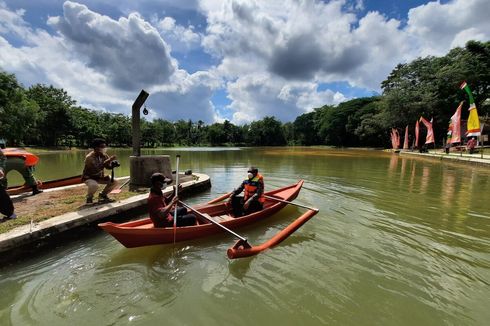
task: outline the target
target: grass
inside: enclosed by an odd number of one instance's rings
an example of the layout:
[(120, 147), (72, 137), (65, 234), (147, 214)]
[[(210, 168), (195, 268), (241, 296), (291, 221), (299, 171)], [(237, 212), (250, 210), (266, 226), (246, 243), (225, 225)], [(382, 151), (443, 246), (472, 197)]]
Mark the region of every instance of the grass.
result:
[[(10, 220), (0, 223), (0, 234), (10, 231), (17, 227), (30, 224), (32, 219), (32, 223), (38, 223), (56, 216), (62, 215), (67, 213), (81, 210), (98, 205), (105, 205), (103, 204), (94, 204), (89, 206), (85, 205), (86, 187), (78, 187), (67, 190), (51, 192), (46, 192), (36, 196), (29, 196), (14, 200), (15, 211), (18, 217), (14, 220)], [(111, 196), (114, 200), (119, 201), (142, 193), (132, 192), (123, 188), (122, 192)]]

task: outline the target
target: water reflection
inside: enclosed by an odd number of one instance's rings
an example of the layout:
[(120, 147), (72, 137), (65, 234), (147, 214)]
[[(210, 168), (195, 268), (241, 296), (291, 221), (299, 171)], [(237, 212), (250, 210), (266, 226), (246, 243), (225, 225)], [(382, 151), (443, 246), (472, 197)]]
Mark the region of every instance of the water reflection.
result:
[(423, 166), (422, 170), (422, 174), (420, 178), (420, 194), (426, 194), (427, 192), (427, 188), (429, 184), (430, 180), (430, 167), (428, 166)]
[[(329, 324), (354, 325), (364, 324), (429, 325), (485, 325), (488, 319), (490, 272), (490, 209), (487, 198), (490, 191), (490, 172), (485, 168), (465, 167), (371, 151), (355, 151), (300, 147), (296, 148), (261, 148), (233, 150), (173, 149), (156, 150), (151, 153), (168, 153), (174, 163), (176, 153), (182, 155), (182, 167), (211, 175), (213, 185), (212, 189), (188, 199), (189, 204), (201, 203), (228, 191), (242, 181), (247, 165), (257, 164), (264, 175), (268, 189), (290, 184), (302, 178), (305, 184), (297, 200), (301, 204), (319, 207), (321, 212), (280, 245), (253, 258), (231, 261), (226, 258), (226, 251), (236, 240), (225, 234), (180, 244), (127, 250), (111, 237), (101, 232), (95, 236), (64, 244), (43, 255), (17, 265), (0, 267), (0, 323), (8, 325), (41, 324), (125, 324), (136, 321), (138, 325), (187, 325), (216, 324), (249, 325), (251, 316), (256, 324), (310, 325)], [(239, 230), (254, 244), (262, 244), (304, 212), (294, 207), (286, 207), (282, 212), (265, 221)], [(83, 153), (44, 156), (38, 174), (41, 178), (67, 176), (79, 172)], [(130, 150), (117, 153), (123, 165), (117, 174), (126, 174)]]
[(390, 159), (389, 170), (392, 174), (396, 172), (398, 164), (398, 160), (399, 158), (398, 154), (392, 154), (391, 158)]

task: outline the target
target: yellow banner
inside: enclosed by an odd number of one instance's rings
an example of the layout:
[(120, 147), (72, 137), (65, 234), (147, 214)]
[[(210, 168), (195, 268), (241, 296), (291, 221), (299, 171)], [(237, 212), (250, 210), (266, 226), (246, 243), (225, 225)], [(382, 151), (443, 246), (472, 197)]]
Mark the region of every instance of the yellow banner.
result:
[(469, 115), (467, 123), (467, 136), (476, 136), (480, 135), (480, 124), (476, 107), (472, 109), (471, 108)]

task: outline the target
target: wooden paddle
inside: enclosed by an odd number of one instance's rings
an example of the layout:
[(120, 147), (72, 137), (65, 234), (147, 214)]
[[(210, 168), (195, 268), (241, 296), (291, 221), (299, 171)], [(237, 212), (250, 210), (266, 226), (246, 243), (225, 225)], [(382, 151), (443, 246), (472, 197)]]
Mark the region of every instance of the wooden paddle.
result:
[(205, 219), (215, 225), (221, 228), (227, 232), (231, 234), (240, 240), (240, 244), (246, 246), (251, 247), (248, 243), (246, 238), (241, 236), (233, 231), (224, 226), (198, 211), (187, 204), (181, 201), (179, 201), (182, 205)]
[(304, 208), (318, 212), (320, 210), (317, 208), (311, 207), (295, 203), (294, 203), (290, 201), (283, 200), (272, 196), (264, 195), (265, 198), (281, 202), (288, 204), (289, 204)]
[(121, 186), (117, 188), (112, 190), (110, 193), (111, 194), (117, 194), (121, 193), (123, 187), (130, 182), (130, 179), (129, 179), (125, 181)]
[(232, 193), (232, 192), (228, 193), (227, 193), (223, 195), (208, 202), (206, 203), (209, 204), (214, 204), (219, 202), (229, 197)]

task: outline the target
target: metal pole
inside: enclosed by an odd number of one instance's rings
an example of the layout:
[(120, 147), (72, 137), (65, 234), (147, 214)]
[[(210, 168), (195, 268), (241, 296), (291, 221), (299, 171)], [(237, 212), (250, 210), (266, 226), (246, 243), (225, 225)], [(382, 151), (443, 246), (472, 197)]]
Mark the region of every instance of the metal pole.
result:
[[(179, 167), (180, 155), (177, 155), (176, 158), (176, 181), (175, 188), (176, 186), (175, 192), (175, 196), (178, 197), (179, 177)], [(174, 245), (176, 241), (176, 233), (177, 213), (177, 209), (178, 207), (177, 202), (174, 209), (174, 218), (173, 222), (174, 234)]]
[(483, 155), (484, 147), (483, 143), (484, 141), (484, 137), (483, 133), (484, 123), (482, 123), (481, 128), (479, 139), (480, 139), (480, 143), (481, 159), (485, 158), (484, 157)]
[(141, 90), (140, 94), (135, 101), (132, 106), (132, 134), (133, 152), (133, 156), (141, 156), (140, 143), (141, 136), (140, 133), (140, 109), (148, 97), (149, 95), (145, 90)]

